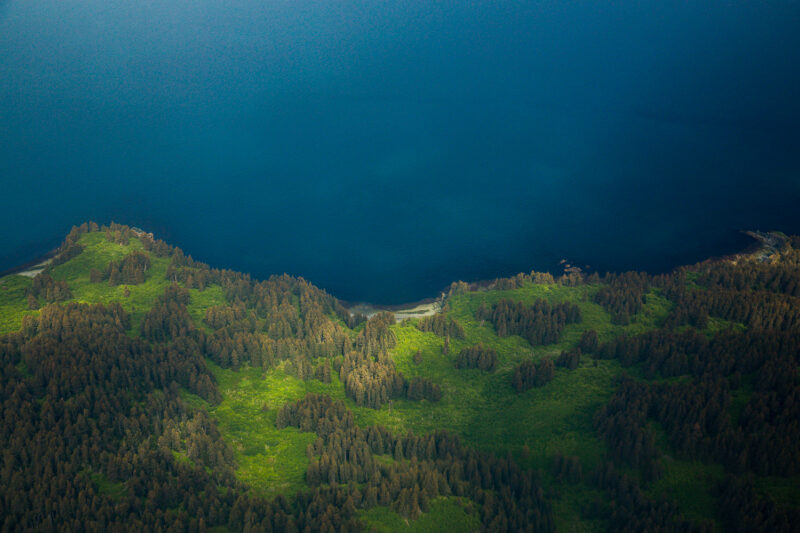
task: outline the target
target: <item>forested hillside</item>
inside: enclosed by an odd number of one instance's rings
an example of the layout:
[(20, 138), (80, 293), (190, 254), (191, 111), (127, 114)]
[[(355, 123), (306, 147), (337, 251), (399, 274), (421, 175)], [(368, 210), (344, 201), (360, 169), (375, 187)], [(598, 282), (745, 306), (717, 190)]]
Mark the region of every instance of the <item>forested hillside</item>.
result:
[(440, 314), (397, 322), (389, 311), (366, 317), (352, 314), (334, 297), (305, 280), (284, 274), (260, 281), (234, 271), (213, 269), (146, 233), (119, 225), (74, 227), (43, 272), (0, 277), (0, 530), (323, 531), (797, 531), (800, 517), (800, 238), (779, 236), (777, 251), (701, 263), (658, 276), (635, 272), (589, 276), (574, 272), (560, 277), (534, 272), (483, 284), (454, 283), (445, 296)]

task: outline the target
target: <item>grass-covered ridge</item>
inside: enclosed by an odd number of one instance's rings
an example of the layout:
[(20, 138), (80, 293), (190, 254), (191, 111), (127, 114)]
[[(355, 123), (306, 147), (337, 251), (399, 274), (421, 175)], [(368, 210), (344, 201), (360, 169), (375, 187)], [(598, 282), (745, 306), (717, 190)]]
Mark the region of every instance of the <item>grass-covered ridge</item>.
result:
[[(451, 290), (444, 304), (448, 335), (437, 335), (428, 323), (420, 330), (420, 318), (409, 318), (380, 330), (347, 314), (334, 298), (299, 279), (281, 277), (258, 284), (224, 271), (214, 271), (141, 233), (121, 235), (118, 230), (71, 233), (69, 258), (46, 268), (44, 274), (67, 285), (71, 296), (56, 303), (119, 304), (131, 316), (127, 336), (140, 337), (143, 323), (174, 283), (188, 291), (189, 357), (197, 357), (213, 379), (216, 396), (182, 383), (179, 394), (188, 410), (207, 412), (233, 456), (235, 476), (251, 495), (268, 498), (283, 496), (289, 499), (316, 488), (305, 477), (310, 464), (320, 458), (319, 434), (293, 425), (278, 428), (278, 411), (314, 393), (342, 402), (360, 428), (379, 426), (397, 435), (431, 435), (444, 429), (458, 436), (466, 448), (510, 458), (527, 471), (535, 471), (553, 508), (556, 529), (592, 531), (611, 527), (608, 517), (614, 494), (596, 484), (598, 474), (628, 476), (651, 501), (673, 503), (678, 511), (667, 520), (687, 520), (721, 528), (727, 518), (719, 512), (719, 487), (731, 469), (729, 463), (710, 459), (707, 448), (676, 448), (677, 429), (662, 427), (651, 411), (630, 430), (653, 440), (652, 455), (641, 463), (615, 457), (615, 440), (599, 435), (598, 414), (615, 398), (623, 374), (660, 395), (670, 384), (687, 397), (699, 379), (689, 362), (701, 348), (663, 367), (646, 348), (641, 356), (617, 357), (598, 350), (582, 353), (577, 368), (557, 367), (552, 380), (519, 393), (511, 384), (516, 369), (526, 361), (540, 362), (579, 348), (586, 332), (595, 331), (600, 345), (657, 331), (687, 332), (696, 329), (708, 340), (750, 332), (754, 315), (727, 304), (727, 271), (700, 266), (682, 278), (650, 279), (629, 294), (617, 286), (609, 297), (608, 281), (597, 278), (522, 276), (481, 288)], [(356, 514), (363, 524), (378, 531), (469, 531), (488, 526), (479, 501), (448, 493), (431, 498), (421, 516), (409, 516), (392, 505), (360, 506)], [(579, 309), (580, 321), (567, 323), (555, 343), (532, 347), (521, 335), (502, 336), (479, 312), (506, 300), (532, 307), (541, 300), (554, 304), (571, 303)], [(347, 354), (361, 352), (358, 372), (402, 376), (406, 387), (416, 378), (435, 385), (442, 392), (440, 401), (413, 398), (395, 391), (377, 408), (359, 401), (346, 387)], [(19, 331), (25, 316), (39, 314), (30, 304), (31, 278), (16, 274), (0, 278), (0, 334)], [(743, 465), (757, 495), (774, 500), (782, 509), (800, 505), (796, 474), (785, 477), (755, 463)], [(734, 427), (752, 412), (759, 370), (721, 375), (732, 397), (725, 410)], [(146, 254), (149, 261), (141, 284), (112, 284), (95, 274), (135, 252)], [(780, 284), (759, 286), (752, 299), (768, 313), (779, 312), (791, 335), (793, 294), (784, 295)], [(458, 352), (480, 344), (498, 354), (492, 371), (455, 367)], [(100, 491), (121, 498), (129, 486), (95, 471), (90, 476)], [(196, 459), (184, 438), (172, 449), (175, 460), (194, 466)], [(174, 331), (145, 341), (168, 350), (176, 341)], [(633, 298), (635, 313), (621, 321), (617, 310)], [(657, 462), (657, 480), (641, 464)], [(390, 455), (375, 455), (387, 468), (395, 463)], [(366, 490), (364, 482), (352, 483), (350, 489)], [(48, 304), (40, 295), (36, 307)], [(568, 474), (560, 464), (573, 464)]]

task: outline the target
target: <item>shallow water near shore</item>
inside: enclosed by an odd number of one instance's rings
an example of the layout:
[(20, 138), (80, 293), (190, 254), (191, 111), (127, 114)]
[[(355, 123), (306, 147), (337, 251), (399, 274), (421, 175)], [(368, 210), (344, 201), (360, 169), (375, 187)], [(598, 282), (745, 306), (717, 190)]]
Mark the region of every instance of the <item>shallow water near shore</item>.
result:
[(739, 230), (758, 229), (800, 233), (800, 84), (795, 66), (800, 63), (800, 15), (792, 2), (690, 6), (682, 2), (658, 2), (649, 8), (552, 2), (508, 3), (236, 0), (232, 3), (179, 0), (167, 2), (14, 0), (0, 3), (0, 271), (35, 258), (55, 246), (74, 223), (115, 221), (142, 227), (213, 266), (248, 272), (259, 278), (284, 272), (303, 276), (345, 300), (392, 304), (432, 297), (452, 281), (486, 279), (532, 269), (558, 271), (560, 259), (591, 269), (664, 271), (678, 265), (738, 251), (751, 242)]

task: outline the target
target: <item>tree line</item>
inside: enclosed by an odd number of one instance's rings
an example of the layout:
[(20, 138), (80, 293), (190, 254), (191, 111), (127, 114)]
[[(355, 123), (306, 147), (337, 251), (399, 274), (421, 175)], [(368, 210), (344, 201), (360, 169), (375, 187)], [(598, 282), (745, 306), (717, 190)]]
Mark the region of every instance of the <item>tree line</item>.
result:
[(455, 339), (463, 339), (465, 335), (464, 329), (457, 321), (443, 313), (436, 313), (436, 314), (421, 318), (417, 325), (419, 330), (425, 332), (431, 332), (441, 337), (449, 337)]
[[(678, 453), (690, 459), (714, 460), (722, 463), (733, 472), (749, 471), (763, 475), (794, 475), (800, 473), (800, 452), (792, 443), (800, 437), (800, 430), (796, 422), (800, 417), (800, 388), (796, 370), (800, 360), (800, 331), (780, 332), (721, 332), (710, 340), (692, 330), (683, 332), (657, 331), (630, 338), (619, 338), (603, 345), (600, 352), (617, 356), (624, 365), (637, 364), (653, 377), (693, 376), (687, 383), (635, 383), (625, 380), (607, 406), (599, 412), (596, 422), (600, 434), (620, 458), (627, 457), (638, 463), (640, 451), (646, 464), (651, 453), (643, 427), (647, 419), (656, 419), (666, 431), (671, 445)], [(748, 384), (751, 390), (738, 416), (731, 416), (732, 393)]]
[(35, 275), (30, 286), (26, 293), (28, 309), (39, 309), (41, 299), (48, 303), (59, 302), (67, 300), (72, 298), (72, 294), (66, 282), (62, 280), (57, 281), (52, 278), (48, 272), (44, 271)]
[(526, 360), (516, 367), (512, 379), (512, 385), (518, 393), (524, 392), (534, 387), (541, 387), (552, 381), (555, 374), (555, 366), (552, 358), (543, 358), (537, 362), (532, 360)]
[(489, 307), (482, 302), (475, 315), (478, 320), (488, 320), (494, 326), (498, 336), (520, 335), (524, 338), (533, 346), (557, 343), (566, 325), (581, 322), (581, 314), (578, 306), (569, 302), (551, 303), (543, 299), (539, 299), (530, 305), (508, 299), (503, 299)]
[(627, 325), (633, 316), (640, 312), (646, 301), (646, 292), (649, 286), (649, 277), (646, 273), (632, 272), (627, 272), (620, 274), (609, 273), (602, 278), (602, 285), (595, 295), (594, 300), (612, 314), (612, 323), (620, 325)]
[[(314, 487), (357, 483), (358, 488), (344, 505), (348, 509), (367, 508), (376, 505), (388, 505), (404, 517), (415, 518), (426, 509), (432, 497), (448, 495), (465, 496), (477, 502), (483, 527), (490, 531), (553, 531), (552, 509), (544, 498), (535, 473), (521, 468), (510, 458), (499, 458), (464, 447), (456, 435), (442, 431), (422, 436), (411, 433), (399, 436), (380, 426), (357, 427), (352, 414), (341, 401), (334, 401), (328, 395), (310, 394), (303, 399), (286, 405), (278, 412), (277, 427), (294, 426), (317, 433), (318, 439), (306, 450), (311, 460), (307, 473), (307, 482)], [(391, 456), (392, 462), (375, 460), (380, 456)]]
[(463, 348), (456, 356), (454, 364), (457, 369), (477, 368), (485, 372), (491, 372), (495, 369), (498, 359), (497, 353), (493, 348), (486, 346), (481, 342), (477, 345)]
[(144, 283), (147, 271), (150, 267), (150, 258), (148, 254), (138, 251), (134, 251), (127, 254), (119, 261), (110, 261), (106, 268), (101, 272), (95, 269), (91, 269), (90, 274), (90, 281), (95, 283), (106, 281), (112, 286), (123, 285), (134, 285)]
[[(203, 329), (195, 327), (187, 309), (191, 293), (177, 285), (169, 286), (141, 322), (141, 338), (129, 338), (130, 318), (119, 306), (46, 305), (38, 316), (25, 318), (20, 332), (0, 338), (1, 413), (0, 512), (2, 529), (165, 529), (201, 531), (217, 526), (258, 531), (358, 530), (357, 510), (380, 504), (389, 505), (406, 517), (416, 517), (436, 495), (464, 495), (475, 501), (486, 530), (552, 529), (552, 514), (533, 473), (514, 466), (512, 460), (480, 455), (449, 434), (397, 435), (382, 428), (358, 428), (342, 404), (314, 396), (278, 411), (279, 423), (317, 432), (319, 438), (309, 447), (308, 490), (291, 499), (265, 499), (247, 493), (234, 476), (233, 454), (206, 413), (185, 407), (177, 391), (183, 387), (213, 403), (221, 398), (202, 355), (230, 369), (246, 364), (268, 368), (283, 361), (301, 378), (328, 380), (335, 371), (356, 404), (379, 408), (393, 398), (437, 400), (442, 395), (434, 383), (420, 378), (408, 380), (395, 368), (388, 352), (395, 346), (391, 314), (373, 316), (356, 336), (347, 330), (363, 319), (351, 316), (335, 299), (300, 278), (279, 275), (259, 283), (242, 274), (209, 268), (161, 241), (139, 236), (147, 253), (169, 258), (171, 279), (195, 290), (219, 283), (229, 303), (206, 310)], [(662, 276), (622, 275), (604, 278), (597, 300), (621, 323), (640, 311), (646, 292), (654, 287), (674, 304), (661, 330), (599, 342), (597, 332), (585, 331), (576, 348), (566, 350), (550, 365), (577, 368), (583, 354), (616, 359), (640, 378), (622, 378), (612, 398), (596, 414), (593, 427), (607, 446), (609, 463), (587, 474), (573, 458), (555, 457), (552, 475), (569, 483), (587, 479), (607, 496), (584, 507), (585, 517), (599, 516), (613, 531), (705, 531), (711, 526), (684, 521), (674, 505), (647, 498), (641, 487), (663, 475), (662, 455), (651, 423), (661, 426), (671, 453), (682, 459), (720, 462), (731, 475), (717, 492), (717, 504), (725, 525), (733, 530), (792, 530), (798, 512), (755, 491), (746, 479), (753, 475), (791, 476), (800, 473), (798, 368), (800, 349), (798, 303), (793, 284), (795, 241), (791, 240), (776, 262), (763, 265), (742, 261), (735, 265), (703, 264)], [(532, 344), (557, 342), (570, 318), (580, 320), (578, 307), (540, 301), (531, 306), (506, 301), (479, 309), (478, 319), (491, 321), (499, 335), (520, 334)], [(81, 231), (104, 231), (111, 242), (124, 242), (138, 233), (114, 224), (73, 230), (55, 258), (79, 255)], [(47, 271), (36, 281), (35, 301), (69, 299)], [(521, 389), (552, 372), (529, 361), (515, 369)], [(442, 317), (422, 326), (448, 340), (458, 329)], [(463, 364), (494, 369), (490, 356), (466, 353)], [(706, 328), (711, 317), (727, 320), (734, 326), (711, 335)], [(97, 478), (121, 485), (120, 496), (99, 489)], [(555, 282), (576, 283), (591, 279), (573, 276)], [(536, 282), (524, 276), (508, 285)]]

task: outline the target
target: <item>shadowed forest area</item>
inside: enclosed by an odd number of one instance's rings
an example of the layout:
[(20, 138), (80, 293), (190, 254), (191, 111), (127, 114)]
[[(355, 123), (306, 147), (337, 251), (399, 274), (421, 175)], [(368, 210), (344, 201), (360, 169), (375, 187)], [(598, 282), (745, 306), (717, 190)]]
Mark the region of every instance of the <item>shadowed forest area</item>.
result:
[(149, 234), (124, 226), (87, 223), (70, 231), (51, 264), (33, 278), (13, 274), (0, 279), (0, 530), (320, 531), (797, 531), (800, 517), (800, 238), (775, 234), (781, 245), (770, 252), (703, 262), (660, 275), (635, 272), (602, 275), (523, 273), (486, 284), (452, 283), (440, 314), (397, 321), (391, 312), (354, 316), (334, 297), (305, 280), (284, 274), (260, 281), (235, 271), (214, 269)]

